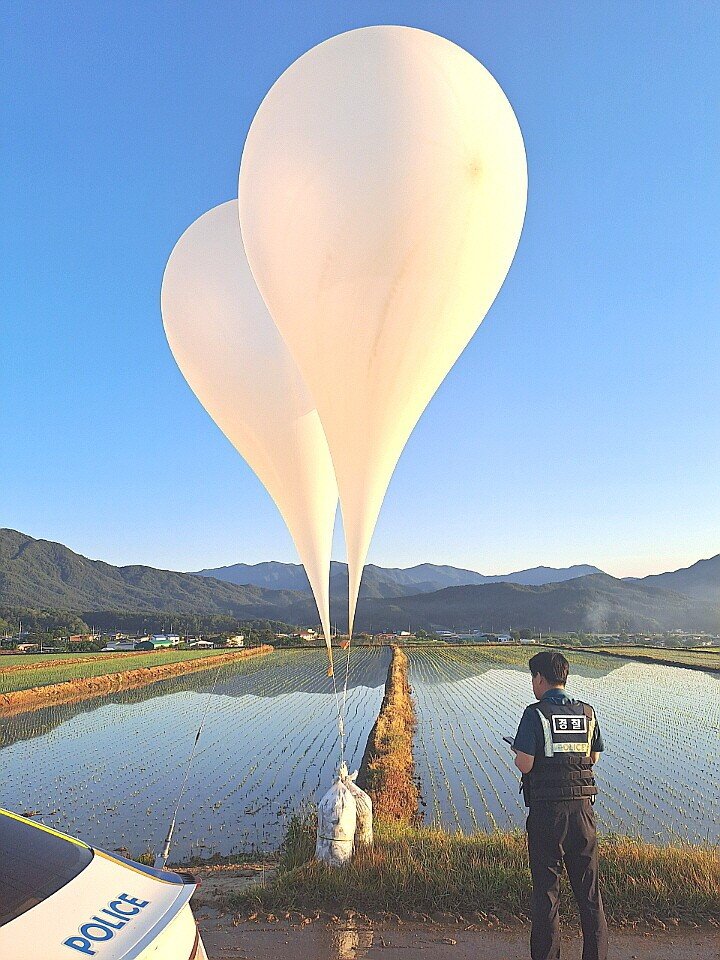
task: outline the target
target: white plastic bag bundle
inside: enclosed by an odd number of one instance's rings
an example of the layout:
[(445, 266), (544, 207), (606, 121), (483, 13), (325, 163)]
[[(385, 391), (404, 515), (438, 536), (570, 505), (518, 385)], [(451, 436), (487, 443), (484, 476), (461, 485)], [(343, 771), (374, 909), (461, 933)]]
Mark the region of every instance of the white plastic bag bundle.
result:
[(357, 769), (353, 774), (346, 776), (344, 782), (347, 787), (355, 798), (357, 814), (356, 818), (355, 849), (365, 846), (372, 846), (373, 840), (372, 798), (355, 783), (358, 773)]
[(323, 797), (318, 805), (318, 824), (315, 857), (331, 866), (340, 866), (351, 861), (356, 827), (357, 809), (355, 797), (344, 781), (347, 771), (346, 767), (343, 774), (342, 769), (336, 781)]

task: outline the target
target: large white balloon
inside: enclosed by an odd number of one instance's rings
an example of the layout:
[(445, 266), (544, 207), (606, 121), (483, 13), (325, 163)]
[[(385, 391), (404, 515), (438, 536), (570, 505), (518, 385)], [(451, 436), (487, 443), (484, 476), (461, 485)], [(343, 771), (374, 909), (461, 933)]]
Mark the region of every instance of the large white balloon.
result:
[(297, 60), (271, 88), (252, 122), (242, 157), (239, 182), (240, 221), (249, 262), (261, 292), (313, 395), (328, 441), (336, 473), (348, 551), (351, 627), (364, 562), (385, 492), (401, 452), (420, 415), (480, 323), (503, 283), (518, 244), (526, 206), (527, 172), (523, 140), (514, 112), (499, 85), (477, 59), (444, 38), (411, 27), (381, 26), (353, 30), (322, 43)]
[(168, 342), (182, 373), (206, 410), (259, 477), (280, 510), (306, 570), (314, 594), (329, 649), (330, 644), (329, 593), (330, 554), (338, 496), (332, 462), (317, 411), (299, 371), (275, 325), (258, 290), (245, 256), (235, 200), (211, 209), (190, 226), (175, 245), (164, 273), (161, 296), (162, 315)]

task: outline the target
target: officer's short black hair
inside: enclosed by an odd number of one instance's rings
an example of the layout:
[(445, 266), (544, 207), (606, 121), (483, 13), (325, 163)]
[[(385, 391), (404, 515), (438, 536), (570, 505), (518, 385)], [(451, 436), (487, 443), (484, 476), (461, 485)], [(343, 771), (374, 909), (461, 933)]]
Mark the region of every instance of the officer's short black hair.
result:
[(550, 684), (565, 686), (569, 672), (569, 664), (566, 658), (560, 653), (556, 651), (542, 651), (532, 657), (529, 661), (529, 666), (533, 677), (540, 673)]

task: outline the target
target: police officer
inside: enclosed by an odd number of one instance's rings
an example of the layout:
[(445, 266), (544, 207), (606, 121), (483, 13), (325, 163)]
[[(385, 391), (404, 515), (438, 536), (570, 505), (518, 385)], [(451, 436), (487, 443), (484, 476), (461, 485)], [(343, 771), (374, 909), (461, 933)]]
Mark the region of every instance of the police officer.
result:
[(607, 960), (607, 928), (599, 887), (597, 842), (593, 803), (597, 790), (593, 774), (593, 765), (604, 748), (595, 713), (591, 705), (569, 698), (564, 690), (570, 668), (567, 659), (559, 652), (543, 651), (529, 659), (533, 692), (538, 701), (525, 708), (514, 740), (515, 764), (522, 774), (522, 789), (529, 812), (527, 820), (528, 849), (533, 886), (532, 903), (531, 960), (560, 960), (560, 936), (558, 915), (560, 874), (564, 863), (580, 913), (583, 936), (583, 960)]

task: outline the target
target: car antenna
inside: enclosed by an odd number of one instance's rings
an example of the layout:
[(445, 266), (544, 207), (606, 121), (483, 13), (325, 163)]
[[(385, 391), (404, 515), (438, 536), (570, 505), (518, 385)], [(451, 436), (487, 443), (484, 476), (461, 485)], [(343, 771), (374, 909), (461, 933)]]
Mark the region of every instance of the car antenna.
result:
[(168, 859), (178, 811), (183, 796), (187, 786), (190, 770), (201, 734), (207, 717), (212, 697), (216, 687), (222, 664), (219, 663), (211, 689), (208, 694), (201, 722), (196, 734), (190, 755), (188, 760), (184, 777), (164, 844), (161, 853), (154, 859), (154, 869), (164, 869)]

